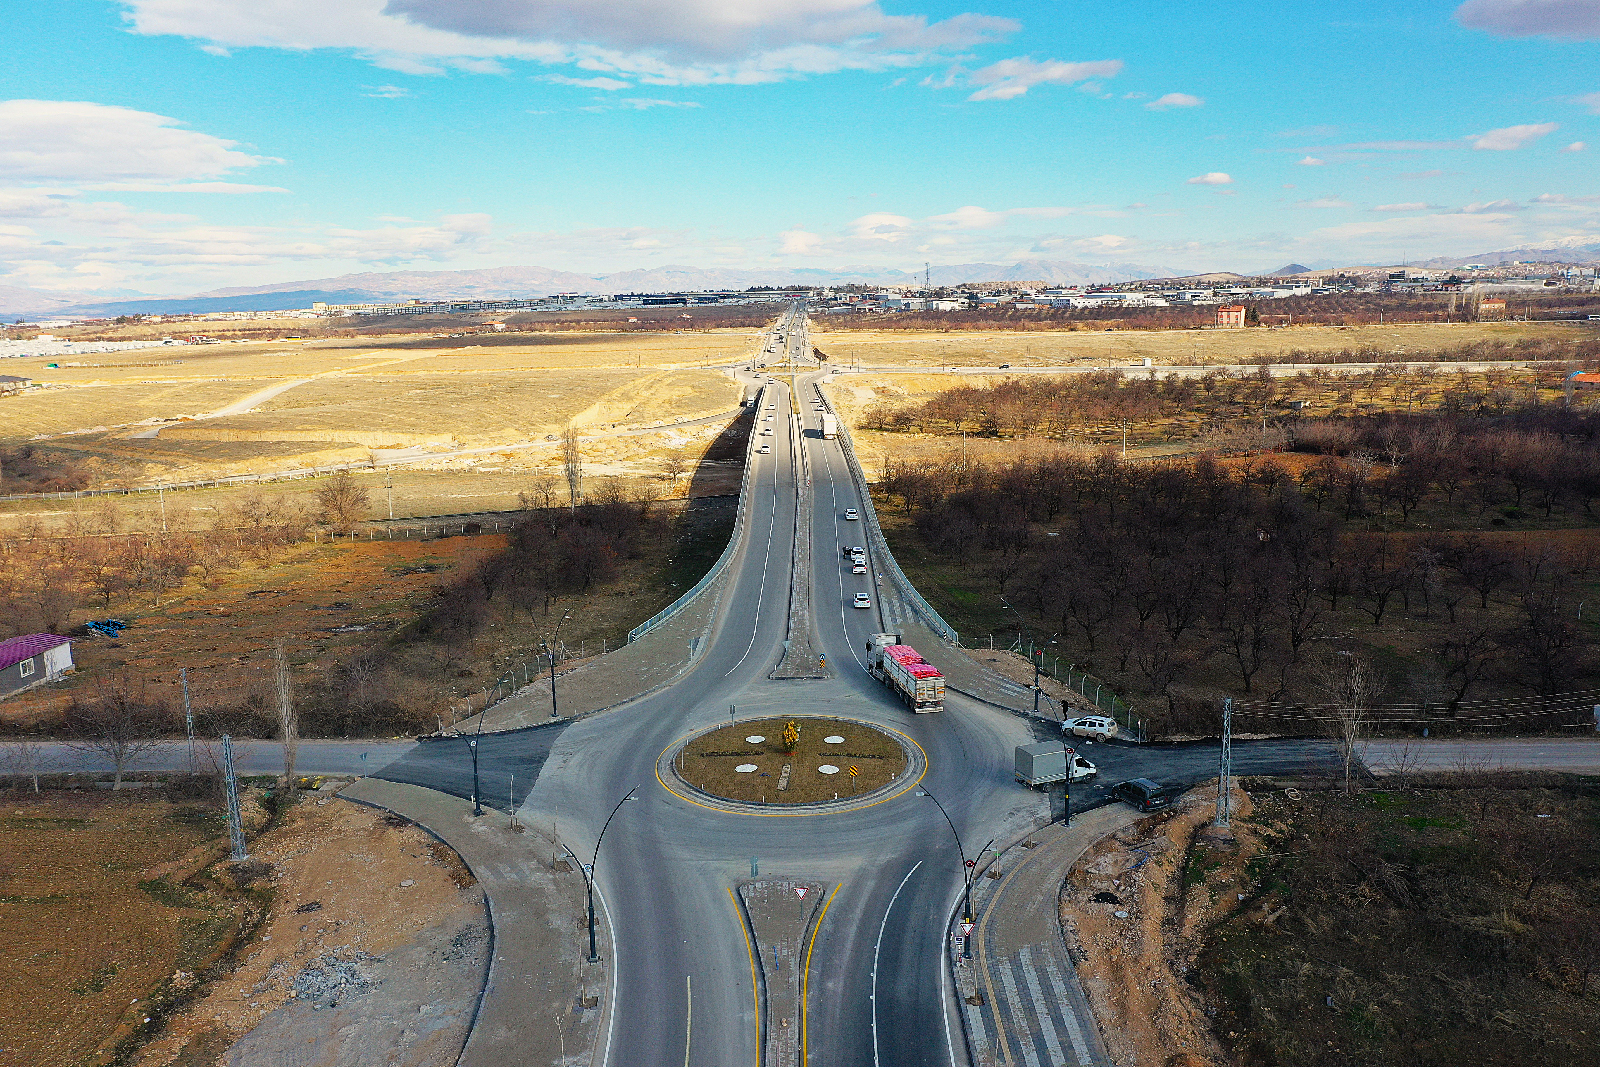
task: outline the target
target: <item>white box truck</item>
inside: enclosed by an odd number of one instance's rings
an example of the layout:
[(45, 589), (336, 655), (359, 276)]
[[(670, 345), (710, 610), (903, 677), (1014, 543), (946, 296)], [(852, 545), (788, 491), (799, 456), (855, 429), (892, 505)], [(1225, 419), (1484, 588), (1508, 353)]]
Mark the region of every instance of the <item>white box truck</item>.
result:
[(1097, 769), (1091, 762), (1076, 754), (1075, 750), (1058, 741), (1045, 741), (1019, 747), (1014, 750), (1014, 776), (1018, 782), (1035, 788), (1067, 780), (1075, 781), (1086, 779), (1097, 775)]
[(822, 430), (822, 436), (826, 439), (836, 439), (838, 427), (837, 418), (833, 413), (824, 413), (821, 418)]

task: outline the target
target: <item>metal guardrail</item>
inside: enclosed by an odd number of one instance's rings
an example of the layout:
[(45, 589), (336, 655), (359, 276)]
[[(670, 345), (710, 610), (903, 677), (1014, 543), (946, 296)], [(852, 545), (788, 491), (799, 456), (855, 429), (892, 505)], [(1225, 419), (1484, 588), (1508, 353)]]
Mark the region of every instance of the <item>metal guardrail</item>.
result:
[[(865, 475), (856, 455), (848, 429), (840, 419), (837, 426), (837, 436), (862, 504), (862, 516), (876, 559), (888, 572), (900, 595), (932, 630), (948, 642), (959, 647), (960, 635), (921, 595), (897, 563), (882, 531)], [(818, 395), (831, 414), (837, 415), (821, 389), (817, 388)]]
[[(714, 565), (690, 589), (671, 604), (629, 632), (628, 642), (632, 643), (681, 612), (705, 591), (724, 571), (739, 547), (748, 512), (749, 486), (753, 455), (757, 440), (756, 423), (752, 422), (748, 439), (737, 512), (733, 531), (723, 552)], [(762, 409), (768, 387), (765, 383), (755, 397), (754, 410), (759, 413)]]

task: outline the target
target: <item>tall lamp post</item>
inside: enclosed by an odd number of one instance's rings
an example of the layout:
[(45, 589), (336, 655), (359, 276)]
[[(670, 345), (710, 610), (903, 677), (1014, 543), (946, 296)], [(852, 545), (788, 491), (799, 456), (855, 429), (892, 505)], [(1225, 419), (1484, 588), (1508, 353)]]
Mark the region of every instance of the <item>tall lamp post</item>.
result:
[(472, 815), (481, 817), (483, 813), (483, 807), (478, 789), (478, 739), (483, 733), (483, 716), (478, 714), (478, 733), (473, 734), (467, 742), (467, 749), (472, 750)]
[[(949, 825), (957, 844), (964, 881), (964, 903), (963, 922), (969, 924), (973, 922), (973, 913), (971, 895), (971, 878), (972, 868), (967, 861), (959, 834), (946, 810), (933, 794), (925, 789), (919, 789), (917, 795), (926, 797), (934, 801)], [(964, 953), (970, 959), (970, 939)]]
[(596, 923), (594, 907), (594, 876), (601, 842), (610, 823), (625, 802), (636, 799), (637, 786), (619, 801), (597, 837), (592, 860), (585, 873), (587, 901), (589, 944), (588, 963), (596, 963), (600, 961), (596, 945)]
[(557, 709), (556, 674), (556, 647), (561, 625), (570, 617), (571, 611), (567, 611), (558, 622), (555, 629), (546, 645), (550, 661), (552, 701), (551, 708), (551, 719), (559, 717)]

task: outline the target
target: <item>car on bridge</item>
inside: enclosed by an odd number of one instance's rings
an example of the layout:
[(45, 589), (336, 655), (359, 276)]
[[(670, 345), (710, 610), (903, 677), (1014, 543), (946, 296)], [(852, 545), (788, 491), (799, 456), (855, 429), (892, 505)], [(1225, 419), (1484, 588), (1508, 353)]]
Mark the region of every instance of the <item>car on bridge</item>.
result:
[(853, 574), (866, 574), (867, 569), (864, 562), (857, 562), (853, 564), (851, 569)]
[(859, 514), (856, 508), (850, 508), (845, 510), (844, 517), (846, 520), (855, 521), (859, 520)]
[(771, 446), (767, 444), (762, 444), (757, 450), (758, 454), (766, 455), (771, 453)]
[(857, 592), (854, 597), (853, 606), (856, 608), (867, 609), (871, 607), (871, 601), (869, 595), (866, 593)]

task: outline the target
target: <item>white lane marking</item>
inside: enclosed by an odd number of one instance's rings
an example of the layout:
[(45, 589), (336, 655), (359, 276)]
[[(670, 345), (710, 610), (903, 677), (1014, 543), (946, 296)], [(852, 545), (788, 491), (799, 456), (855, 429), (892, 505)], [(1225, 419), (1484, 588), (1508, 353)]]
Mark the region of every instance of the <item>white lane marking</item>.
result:
[[(1010, 961), (1003, 959), (997, 962), (1003, 988), (1014, 1019), (1019, 1018), (1026, 1019), (1023, 1015), (1024, 1006), (1016, 984)], [(1033, 1042), (1031, 1032), (1025, 1032), (1020, 1025), (1013, 1027), (1014, 1036), (1018, 1043), (1024, 1060), (1029, 1067), (1041, 1067), (1037, 1052)], [(997, 1018), (1001, 1013), (997, 1004), (995, 1010)]]
[[(829, 479), (835, 529), (835, 549), (839, 548), (841, 541), (837, 483), (834, 473), (834, 455), (823, 446), (826, 462), (825, 466)], [(839, 605), (841, 629), (852, 656), (864, 671), (867, 666), (857, 651), (854, 642), (851, 638), (847, 622), (844, 602), (843, 569), (841, 565), (837, 573), (840, 594)], [(872, 576), (869, 571), (868, 577), (869, 583)], [(878, 607), (881, 614), (881, 603)]]
[(1091, 1061), (1090, 1052), (1077, 1018), (1078, 1002), (1070, 998), (1061, 975), (1057, 970), (1053, 961), (1047, 959), (1045, 967), (1046, 974), (1055, 992), (1071, 1043), (1080, 1063), (1088, 1065)]
[(686, 999), (687, 1003), (686, 1016), (685, 1055), (684, 1063), (685, 1067), (689, 1067), (690, 1061), (690, 1045), (692, 1033), (692, 980), (690, 975), (686, 975)]
[(1060, 1061), (1062, 1057), (1060, 1040), (1053, 1021), (1049, 1013), (1049, 1005), (1044, 996), (1038, 976), (1033, 966), (1031, 953), (1028, 947), (1023, 947), (1019, 953), (1019, 962), (1026, 985), (1031, 996), (1042, 1037), (1053, 1062)]
[(945, 950), (944, 933), (940, 932), (935, 940), (940, 962), (941, 988), (941, 1014), (943, 1018), (951, 1067), (958, 1067), (950, 1022), (951, 1005), (948, 982), (950, 970), (950, 962)]
[(871, 981), (871, 999), (872, 1003), (871, 1020), (872, 1037), (873, 1041), (874, 1067), (878, 1067), (880, 1060), (878, 1041), (878, 1014), (876, 1000), (876, 983), (881, 945), (888, 918), (901, 890), (909, 879), (921, 865), (923, 861), (919, 860), (908, 872), (892, 896), (883, 918), (875, 947)]
[(618, 976), (620, 970), (619, 951), (609, 907), (597, 882), (593, 886), (605, 917), (611, 950), (612, 987), (605, 1048), (600, 1063), (600, 1067), (607, 1067), (615, 1028), (617, 1009)]
[(770, 566), (771, 549), (776, 520), (776, 508), (778, 500), (778, 465), (775, 457), (772, 467), (773, 477), (773, 495), (771, 511), (769, 518), (769, 529), (765, 549), (761, 580), (750, 641), (743, 655), (724, 676), (726, 678), (736, 671), (750, 654), (759, 632), (761, 606), (763, 602), (768, 570)]

